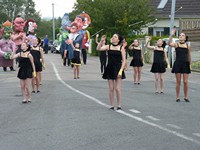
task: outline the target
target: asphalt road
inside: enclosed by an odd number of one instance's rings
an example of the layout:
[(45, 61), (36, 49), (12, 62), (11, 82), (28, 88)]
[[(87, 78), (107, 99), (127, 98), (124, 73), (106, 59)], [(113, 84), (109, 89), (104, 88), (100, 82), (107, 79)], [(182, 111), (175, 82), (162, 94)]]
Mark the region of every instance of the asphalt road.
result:
[[(164, 94), (154, 95), (154, 78), (153, 74), (149, 72), (151, 66), (146, 64), (143, 68), (141, 85), (133, 85), (133, 72), (131, 67), (126, 72), (126, 79), (122, 81), (122, 111), (116, 111), (109, 110), (108, 89), (107, 81), (101, 79), (99, 60), (97, 57), (89, 57), (86, 65), (81, 65), (80, 79), (73, 79), (73, 69), (62, 65), (62, 61), (59, 54), (45, 54), (46, 64), (46, 68), (43, 73), (42, 85), (40, 89), (41, 93), (32, 94), (32, 104), (21, 104), (22, 99), (19, 82), (17, 78), (17, 71), (13, 72), (8, 71), (6, 72), (0, 71), (0, 150), (200, 150), (200, 92), (200, 74), (192, 72), (189, 78), (189, 97), (191, 102), (187, 103), (183, 101), (183, 91), (181, 87), (181, 103), (175, 102), (175, 79), (168, 69), (165, 75), (165, 87)], [(130, 57), (127, 62), (130, 63)]]

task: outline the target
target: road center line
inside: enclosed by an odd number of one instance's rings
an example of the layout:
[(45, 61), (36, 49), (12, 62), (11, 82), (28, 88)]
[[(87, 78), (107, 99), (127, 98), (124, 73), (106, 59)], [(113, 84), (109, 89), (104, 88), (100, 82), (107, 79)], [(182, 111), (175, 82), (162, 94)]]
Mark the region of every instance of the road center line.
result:
[(152, 116), (145, 116), (148, 118), (154, 121), (158, 121), (161, 120)]
[[(133, 115), (122, 110), (117, 110), (119, 111), (115, 111), (123, 115), (131, 118), (138, 121), (143, 123), (154, 127), (167, 132), (172, 134), (185, 140), (190, 141), (199, 145), (200, 145), (200, 141), (194, 139), (190, 137), (184, 135), (175, 131), (171, 130), (161, 126), (154, 123), (152, 123), (139, 117)], [(103, 106), (109, 108), (110, 106), (91, 96), (76, 89), (71, 86), (63, 81), (60, 76), (55, 65), (53, 64), (55, 63), (51, 63), (53, 67), (55, 74), (58, 80), (65, 86), (73, 91), (82, 95)]]

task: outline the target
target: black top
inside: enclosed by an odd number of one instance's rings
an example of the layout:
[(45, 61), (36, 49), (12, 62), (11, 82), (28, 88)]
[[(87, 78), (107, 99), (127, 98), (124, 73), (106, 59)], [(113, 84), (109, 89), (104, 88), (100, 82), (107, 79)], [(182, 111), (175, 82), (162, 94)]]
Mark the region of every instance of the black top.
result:
[[(121, 69), (122, 63), (122, 57), (121, 48), (120, 46), (120, 50), (114, 50), (110, 49), (110, 45), (109, 47), (109, 50), (107, 51), (108, 53), (108, 63), (106, 67), (105, 71), (103, 75), (103, 79), (107, 79), (116, 80), (118, 76), (119, 70)], [(122, 79), (126, 78), (125, 77), (124, 70), (122, 73)]]
[(176, 59), (173, 66), (172, 71), (172, 73), (184, 73), (188, 74), (191, 73), (189, 61), (188, 57), (189, 55), (189, 53), (188, 44), (187, 47), (180, 47), (179, 48), (179, 44), (176, 45), (178, 46), (176, 49), (175, 47), (176, 55)]

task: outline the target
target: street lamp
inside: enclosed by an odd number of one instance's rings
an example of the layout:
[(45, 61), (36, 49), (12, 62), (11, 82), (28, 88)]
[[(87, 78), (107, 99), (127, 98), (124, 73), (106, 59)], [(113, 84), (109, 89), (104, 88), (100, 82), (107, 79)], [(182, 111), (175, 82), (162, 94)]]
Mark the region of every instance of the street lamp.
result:
[(55, 26), (54, 13), (54, 3), (52, 3), (52, 15), (53, 29), (53, 41), (55, 41)]

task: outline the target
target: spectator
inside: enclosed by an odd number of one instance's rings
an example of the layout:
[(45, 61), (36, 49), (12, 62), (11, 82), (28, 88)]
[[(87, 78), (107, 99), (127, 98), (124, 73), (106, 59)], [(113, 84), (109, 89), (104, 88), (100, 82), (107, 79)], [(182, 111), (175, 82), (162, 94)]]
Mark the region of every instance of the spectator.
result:
[(46, 35), (43, 41), (43, 43), (45, 54), (48, 54), (48, 46), (49, 42), (48, 35)]

